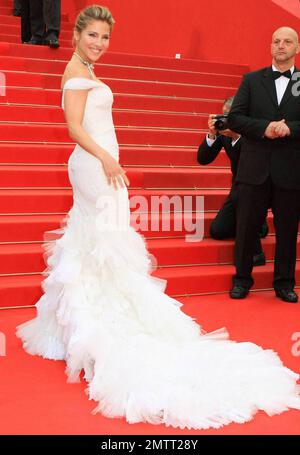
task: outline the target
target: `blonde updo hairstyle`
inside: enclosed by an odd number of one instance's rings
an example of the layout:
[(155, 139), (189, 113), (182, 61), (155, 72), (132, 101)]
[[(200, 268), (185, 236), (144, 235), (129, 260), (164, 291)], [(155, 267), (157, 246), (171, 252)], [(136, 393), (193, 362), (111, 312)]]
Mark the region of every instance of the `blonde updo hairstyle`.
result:
[[(109, 9), (106, 7), (94, 4), (87, 7), (80, 12), (77, 17), (75, 22), (74, 31), (80, 33), (92, 22), (96, 20), (102, 21), (107, 23), (110, 28), (111, 33), (115, 23), (115, 21)], [(76, 43), (75, 36), (73, 36), (73, 47), (76, 47)]]

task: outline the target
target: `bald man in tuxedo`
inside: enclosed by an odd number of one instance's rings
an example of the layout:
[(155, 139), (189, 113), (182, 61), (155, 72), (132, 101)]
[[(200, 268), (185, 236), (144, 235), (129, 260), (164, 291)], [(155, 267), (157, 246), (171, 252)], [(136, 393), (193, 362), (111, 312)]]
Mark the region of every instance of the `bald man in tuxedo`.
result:
[(275, 31), (272, 38), (271, 51), (273, 60), (271, 66), (245, 75), (233, 103), (228, 119), (229, 127), (242, 135), (241, 152), (236, 180), (238, 185), (237, 228), (235, 251), (236, 274), (233, 278), (233, 286), (230, 292), (231, 298), (238, 299), (245, 298), (253, 284), (252, 271), (252, 261), (255, 242), (270, 203), (273, 212), (276, 240), (273, 286), (277, 297), (287, 302), (296, 303), (299, 299), (294, 290), (295, 280), (296, 251), (300, 212), (300, 99), (292, 89), (295, 82), (291, 76), (299, 71), (295, 67), (295, 57), (299, 52), (299, 42), (297, 32), (289, 27), (282, 27)]

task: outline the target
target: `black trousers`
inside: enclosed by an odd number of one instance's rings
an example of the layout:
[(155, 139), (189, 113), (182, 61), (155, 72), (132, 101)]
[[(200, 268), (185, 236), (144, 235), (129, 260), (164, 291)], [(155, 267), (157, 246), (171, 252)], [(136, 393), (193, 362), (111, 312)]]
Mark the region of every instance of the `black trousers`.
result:
[(13, 6), (14, 12), (19, 13), (21, 12), (21, 8), (22, 0), (14, 0), (13, 2)]
[(30, 18), (30, 0), (22, 0), (21, 3), (21, 42), (25, 42), (29, 41), (32, 35), (31, 29)]
[(30, 18), (31, 24), (32, 38), (36, 40), (51, 39), (58, 39), (60, 31), (61, 13), (61, 0), (30, 0)]
[[(236, 237), (237, 215), (238, 186), (234, 183), (229, 194), (214, 220), (212, 222), (210, 228), (210, 236), (217, 240), (224, 240)], [(256, 240), (254, 248), (254, 254), (258, 254), (262, 251), (262, 247), (260, 237), (265, 237), (268, 231), (268, 227), (265, 219), (262, 227), (259, 234)]]
[(233, 278), (233, 284), (240, 285), (249, 288), (253, 285), (253, 279), (251, 275), (253, 266), (252, 261), (256, 240), (270, 204), (273, 212), (276, 237), (276, 242), (273, 285), (275, 289), (293, 289), (295, 285), (295, 272), (296, 258), (297, 238), (300, 215), (300, 190), (284, 189), (275, 186), (270, 177), (261, 185), (252, 185), (239, 183), (237, 211), (237, 231), (235, 249), (235, 254), (236, 274)]

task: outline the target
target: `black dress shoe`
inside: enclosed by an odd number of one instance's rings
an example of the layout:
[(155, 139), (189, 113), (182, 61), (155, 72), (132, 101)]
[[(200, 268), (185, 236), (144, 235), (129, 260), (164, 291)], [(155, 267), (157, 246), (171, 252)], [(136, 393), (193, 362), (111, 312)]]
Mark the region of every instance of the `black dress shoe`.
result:
[(51, 48), (59, 48), (59, 43), (58, 39), (45, 39), (44, 42), (44, 44), (49, 46)]
[(277, 289), (279, 290), (275, 290), (276, 296), (282, 299), (283, 301), (291, 303), (297, 303), (298, 301), (298, 296), (293, 290), (285, 289)]
[(262, 266), (266, 264), (266, 260), (265, 255), (263, 251), (262, 251), (259, 253), (254, 255), (253, 258), (253, 266)]
[(41, 40), (34, 39), (30, 39), (29, 41), (23, 43), (23, 44), (36, 45), (43, 45), (43, 41)]
[(250, 290), (241, 286), (236, 285), (231, 289), (230, 293), (230, 297), (233, 299), (243, 299), (248, 295), (249, 291)]

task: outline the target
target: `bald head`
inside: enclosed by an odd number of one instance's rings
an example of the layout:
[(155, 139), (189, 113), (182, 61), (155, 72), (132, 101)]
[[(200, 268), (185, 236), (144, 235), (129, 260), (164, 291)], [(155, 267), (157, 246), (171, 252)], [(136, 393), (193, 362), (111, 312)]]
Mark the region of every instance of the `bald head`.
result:
[(284, 26), (279, 28), (273, 33), (273, 39), (278, 36), (287, 35), (297, 43), (299, 43), (299, 38), (298, 34), (293, 28)]
[(299, 42), (298, 33), (292, 28), (283, 26), (279, 28), (274, 32), (272, 37), (271, 52), (273, 59), (273, 63), (278, 69), (283, 71), (292, 67), (295, 63), (295, 57), (299, 50)]

